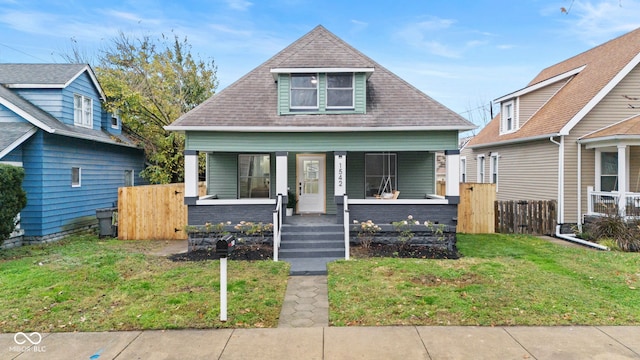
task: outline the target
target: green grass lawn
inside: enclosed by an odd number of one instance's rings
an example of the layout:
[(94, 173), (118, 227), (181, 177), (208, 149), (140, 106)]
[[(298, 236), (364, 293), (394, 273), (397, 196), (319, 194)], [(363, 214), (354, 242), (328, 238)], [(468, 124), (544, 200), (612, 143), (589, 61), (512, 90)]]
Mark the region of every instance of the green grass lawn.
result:
[(458, 248), (464, 256), (458, 260), (391, 259), (385, 258), (340, 261), (330, 265), (328, 283), (329, 287), (330, 323), (335, 326), (356, 325), (610, 325), (640, 325), (640, 253), (605, 252), (588, 249), (559, 246), (534, 237), (499, 235), (470, 235), (458, 234)]
[(0, 251), (0, 332), (37, 331), (45, 332), (64, 331), (93, 331), (157, 329), (241, 327), (276, 327), (285, 292), (289, 268), (287, 263), (268, 261), (228, 261), (228, 319), (226, 323), (219, 321), (219, 278), (220, 272), (219, 261), (187, 262), (173, 262), (163, 257), (144, 254), (162, 242), (138, 241), (98, 240), (95, 236), (77, 236), (61, 242), (42, 246), (32, 246)]

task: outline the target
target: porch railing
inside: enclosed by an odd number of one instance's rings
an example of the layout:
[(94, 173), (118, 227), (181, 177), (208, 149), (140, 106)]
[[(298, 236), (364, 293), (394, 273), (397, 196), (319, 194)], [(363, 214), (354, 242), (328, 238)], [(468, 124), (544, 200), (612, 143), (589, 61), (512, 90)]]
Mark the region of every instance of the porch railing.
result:
[(278, 256), (281, 239), (282, 216), (283, 202), (283, 194), (278, 194), (275, 208), (273, 212), (273, 260), (278, 262)]
[[(640, 216), (640, 193), (624, 192), (625, 193), (615, 192), (594, 191), (592, 187), (588, 187), (588, 215), (603, 215), (618, 214), (621, 216), (632, 217), (636, 217)], [(623, 201), (624, 207), (620, 209), (621, 197), (623, 197)]]

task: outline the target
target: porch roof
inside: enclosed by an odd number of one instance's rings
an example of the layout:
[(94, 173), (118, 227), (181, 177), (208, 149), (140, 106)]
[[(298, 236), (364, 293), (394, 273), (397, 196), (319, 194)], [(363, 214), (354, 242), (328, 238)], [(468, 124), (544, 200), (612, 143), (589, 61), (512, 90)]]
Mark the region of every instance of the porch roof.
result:
[(627, 119), (600, 129), (581, 137), (578, 141), (583, 144), (588, 144), (595, 148), (597, 145), (606, 146), (610, 145), (614, 142), (628, 143), (629, 142), (635, 143), (640, 141), (640, 113)]

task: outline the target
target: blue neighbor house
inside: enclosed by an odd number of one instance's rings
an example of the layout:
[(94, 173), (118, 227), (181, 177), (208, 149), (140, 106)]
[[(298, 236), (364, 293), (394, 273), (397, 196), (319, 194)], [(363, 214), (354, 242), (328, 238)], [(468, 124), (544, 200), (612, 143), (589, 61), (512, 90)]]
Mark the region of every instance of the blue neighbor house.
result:
[(0, 162), (24, 168), (25, 176), (23, 187), (27, 194), (28, 203), (21, 213), (19, 224), (13, 237), (5, 242), (6, 247), (54, 241), (72, 233), (89, 229), (96, 226), (96, 209), (112, 207), (117, 203), (118, 187), (131, 186), (139, 182), (138, 175), (144, 167), (144, 152), (122, 134), (122, 126), (118, 116), (105, 111), (102, 105), (105, 96), (91, 67), (85, 64), (0, 64)]

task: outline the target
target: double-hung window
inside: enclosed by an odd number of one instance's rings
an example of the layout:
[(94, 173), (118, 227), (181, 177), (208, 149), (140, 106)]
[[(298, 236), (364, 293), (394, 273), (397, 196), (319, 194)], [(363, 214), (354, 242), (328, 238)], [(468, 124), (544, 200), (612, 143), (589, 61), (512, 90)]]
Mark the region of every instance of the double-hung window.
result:
[(491, 154), (490, 163), (490, 183), (496, 184), (496, 189), (497, 191), (498, 177), (498, 165), (499, 157), (497, 153), (493, 153)]
[(618, 189), (618, 156), (617, 152), (601, 152), (600, 163), (600, 191), (608, 192), (617, 191)]
[(502, 116), (501, 114), (502, 122), (502, 133), (508, 133), (512, 132), (516, 130), (515, 109), (515, 101), (512, 100), (502, 104)]
[(327, 109), (354, 109), (354, 84), (353, 86), (354, 78), (353, 73), (329, 73), (327, 76), (327, 84), (326, 88), (327, 94)]
[(485, 169), (486, 165), (485, 160), (485, 156), (483, 155), (478, 155), (477, 160), (477, 182), (480, 183), (484, 183), (485, 175)]
[(290, 100), (290, 109), (299, 109), (303, 110), (308, 109), (318, 109), (318, 74), (292, 74), (291, 77)]
[(267, 154), (240, 154), (238, 157), (238, 176), (239, 198), (270, 198), (270, 156)]
[(93, 102), (91, 98), (76, 94), (74, 96), (74, 124), (78, 126), (92, 128), (93, 124)]
[(460, 157), (460, 182), (462, 183), (466, 183), (467, 181), (467, 161), (466, 157)]

